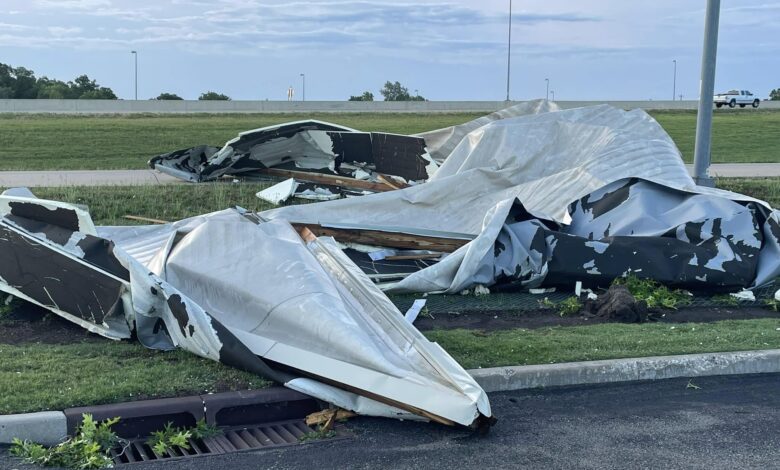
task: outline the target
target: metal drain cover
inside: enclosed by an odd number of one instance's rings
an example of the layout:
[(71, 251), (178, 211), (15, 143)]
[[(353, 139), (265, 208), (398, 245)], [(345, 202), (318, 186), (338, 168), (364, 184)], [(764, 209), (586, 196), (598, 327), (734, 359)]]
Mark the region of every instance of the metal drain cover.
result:
[[(175, 447), (162, 455), (155, 452), (147, 442), (148, 438), (144, 438), (132, 440), (125, 446), (112, 449), (110, 454), (116, 464), (126, 464), (151, 461), (168, 460), (194, 457), (293, 445), (301, 442), (301, 437), (316, 430), (308, 426), (303, 419), (268, 423), (255, 426), (246, 426), (227, 428), (222, 429), (223, 433), (219, 435), (202, 439), (190, 439), (189, 444), (189, 449)], [(346, 437), (337, 431), (336, 439)]]

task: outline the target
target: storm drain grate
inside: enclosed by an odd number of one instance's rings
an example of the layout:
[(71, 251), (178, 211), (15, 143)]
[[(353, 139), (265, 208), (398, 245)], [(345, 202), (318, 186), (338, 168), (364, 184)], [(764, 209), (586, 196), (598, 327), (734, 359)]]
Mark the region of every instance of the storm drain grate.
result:
[(146, 438), (132, 440), (124, 446), (115, 448), (111, 452), (111, 456), (116, 464), (127, 464), (152, 461), (178, 459), (235, 452), (293, 445), (299, 443), (304, 435), (315, 431), (302, 420), (295, 420), (267, 423), (256, 426), (246, 426), (222, 429), (222, 434), (202, 439), (190, 439), (189, 444), (189, 450), (182, 447), (175, 447), (162, 455), (156, 453), (148, 443)]

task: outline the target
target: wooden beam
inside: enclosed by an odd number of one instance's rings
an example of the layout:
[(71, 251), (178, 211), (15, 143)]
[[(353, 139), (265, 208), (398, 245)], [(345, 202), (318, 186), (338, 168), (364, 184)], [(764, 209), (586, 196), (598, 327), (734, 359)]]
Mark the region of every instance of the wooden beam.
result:
[(375, 230), (347, 229), (323, 227), (317, 224), (308, 224), (291, 222), (300, 234), (306, 229), (315, 236), (330, 236), (341, 242), (350, 242), (376, 246), (407, 249), (436, 251), (450, 253), (467, 244), (469, 240), (424, 236), (394, 232), (386, 232)]
[(358, 189), (376, 192), (382, 192), (391, 191), (397, 189), (388, 184), (361, 180), (353, 178), (318, 173), (289, 170), (285, 170), (273, 168), (259, 169), (257, 172), (265, 175), (283, 178), (293, 178), (300, 181), (336, 186), (352, 189)]
[(156, 224), (166, 224), (171, 222), (163, 220), (157, 219), (144, 217), (140, 216), (129, 215), (125, 215), (122, 217), (126, 219), (133, 220), (153, 223)]

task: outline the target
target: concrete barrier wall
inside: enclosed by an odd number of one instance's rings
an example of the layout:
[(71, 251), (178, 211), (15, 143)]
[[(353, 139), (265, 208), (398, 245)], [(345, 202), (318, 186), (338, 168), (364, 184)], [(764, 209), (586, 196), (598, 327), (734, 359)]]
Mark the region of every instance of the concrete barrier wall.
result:
[[(405, 102), (295, 101), (199, 101), (185, 100), (167, 101), (145, 100), (114, 100), (0, 99), (0, 113), (48, 113), (71, 114), (117, 114), (140, 113), (308, 113), (321, 112), (328, 113), (351, 112), (402, 113), (475, 112), (491, 112), (520, 102), (490, 101), (441, 101)], [(625, 109), (643, 108), (648, 110), (667, 109), (697, 109), (697, 101), (558, 101), (558, 105), (565, 109), (605, 103)], [(780, 109), (780, 101), (760, 103), (762, 108)]]

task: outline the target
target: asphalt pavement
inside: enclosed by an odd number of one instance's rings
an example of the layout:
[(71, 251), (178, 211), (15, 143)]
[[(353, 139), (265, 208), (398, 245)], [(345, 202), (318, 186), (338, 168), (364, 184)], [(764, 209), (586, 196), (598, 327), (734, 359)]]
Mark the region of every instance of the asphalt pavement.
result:
[[(341, 440), (328, 440), (273, 450), (255, 451), (177, 461), (132, 465), (139, 470), (215, 469), (220, 470), (310, 468), (322, 469), (367, 468), (416, 469), (434, 468), (635, 469), (763, 469), (780, 468), (780, 373), (745, 376), (729, 376), (628, 383), (495, 393), (490, 394), (492, 407), (499, 420), (487, 436), (433, 424), (404, 422), (387, 419), (358, 418), (349, 420), (345, 426), (355, 437)], [(0, 453), (0, 469), (32, 469), (9, 457), (4, 448)]]

